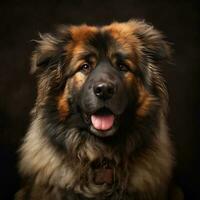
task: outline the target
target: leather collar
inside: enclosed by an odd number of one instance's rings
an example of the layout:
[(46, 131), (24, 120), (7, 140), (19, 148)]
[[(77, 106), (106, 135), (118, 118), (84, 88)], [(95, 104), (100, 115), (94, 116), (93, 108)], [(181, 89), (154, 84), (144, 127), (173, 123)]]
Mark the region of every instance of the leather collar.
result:
[(114, 181), (115, 173), (114, 164), (113, 166), (113, 161), (108, 159), (109, 158), (103, 158), (103, 159), (96, 161), (92, 164), (92, 167), (94, 171), (94, 182), (99, 185), (102, 184), (106, 183), (107, 184), (112, 184)]

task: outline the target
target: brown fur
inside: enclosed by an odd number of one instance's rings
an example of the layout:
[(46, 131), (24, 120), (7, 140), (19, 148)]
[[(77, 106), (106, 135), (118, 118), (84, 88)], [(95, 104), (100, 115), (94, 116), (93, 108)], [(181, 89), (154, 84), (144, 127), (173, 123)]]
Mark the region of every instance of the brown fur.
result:
[(68, 106), (69, 107), (67, 100), (66, 100), (68, 95), (67, 92), (67, 90), (65, 90), (58, 98), (58, 110), (60, 115), (60, 119), (63, 120), (67, 117), (69, 110)]

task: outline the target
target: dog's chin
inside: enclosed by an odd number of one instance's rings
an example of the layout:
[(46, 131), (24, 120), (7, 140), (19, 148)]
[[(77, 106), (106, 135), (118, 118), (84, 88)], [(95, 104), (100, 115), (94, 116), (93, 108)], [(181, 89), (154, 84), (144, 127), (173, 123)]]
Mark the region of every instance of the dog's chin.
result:
[(100, 130), (96, 129), (91, 123), (90, 128), (90, 132), (95, 135), (99, 137), (103, 137), (101, 138), (106, 137), (107, 137), (111, 136), (115, 134), (118, 128), (118, 127), (115, 126), (115, 125), (111, 128), (107, 130)]
[(112, 111), (107, 108), (101, 108), (96, 111), (89, 114), (84, 113), (84, 119), (87, 124), (90, 133), (102, 138), (107, 137), (114, 135), (117, 131), (118, 129), (119, 119), (119, 115), (115, 115)]

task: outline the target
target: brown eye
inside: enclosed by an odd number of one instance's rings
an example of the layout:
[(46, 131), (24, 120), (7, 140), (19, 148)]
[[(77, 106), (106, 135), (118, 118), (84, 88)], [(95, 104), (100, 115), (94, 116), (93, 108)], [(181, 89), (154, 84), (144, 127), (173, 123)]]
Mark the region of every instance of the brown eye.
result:
[(84, 63), (83, 65), (82, 63), (80, 70), (85, 72), (89, 72), (91, 69), (92, 68), (91, 65), (87, 64), (89, 63)]
[(118, 67), (119, 70), (123, 72), (128, 72), (129, 70), (128, 66), (124, 64), (119, 64)]

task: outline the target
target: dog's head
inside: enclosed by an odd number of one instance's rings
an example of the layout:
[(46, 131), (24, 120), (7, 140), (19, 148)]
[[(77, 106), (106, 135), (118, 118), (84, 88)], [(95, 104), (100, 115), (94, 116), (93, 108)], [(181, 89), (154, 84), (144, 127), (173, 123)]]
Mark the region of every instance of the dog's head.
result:
[[(33, 56), (33, 60), (32, 71), (38, 74), (38, 87), (37, 110), (43, 110), (44, 116), (50, 118), (55, 125), (54, 126), (62, 124), (62, 129), (73, 127), (79, 128), (99, 137), (107, 137), (119, 132), (120, 129), (124, 131), (133, 126), (135, 119), (145, 119), (158, 106), (163, 107), (166, 100), (166, 94), (162, 79), (159, 74), (159, 66), (169, 59), (169, 48), (162, 35), (152, 27), (143, 22), (133, 20), (126, 23), (113, 23), (107, 26), (99, 27), (85, 25), (62, 27), (53, 35), (46, 34), (42, 35), (37, 48)], [(51, 124), (51, 120), (47, 123)]]

